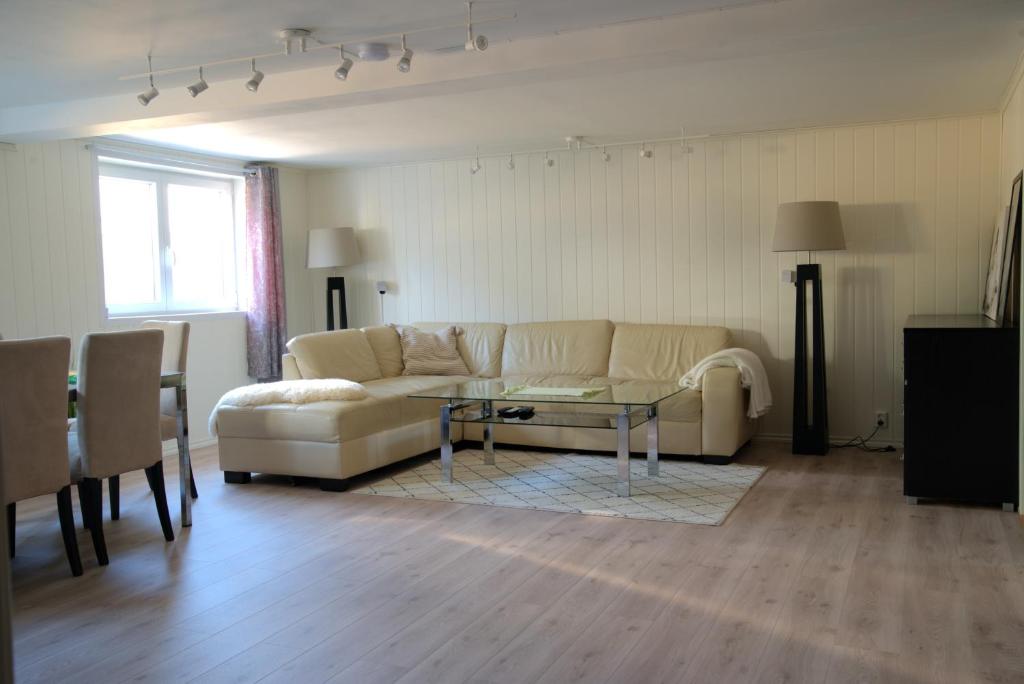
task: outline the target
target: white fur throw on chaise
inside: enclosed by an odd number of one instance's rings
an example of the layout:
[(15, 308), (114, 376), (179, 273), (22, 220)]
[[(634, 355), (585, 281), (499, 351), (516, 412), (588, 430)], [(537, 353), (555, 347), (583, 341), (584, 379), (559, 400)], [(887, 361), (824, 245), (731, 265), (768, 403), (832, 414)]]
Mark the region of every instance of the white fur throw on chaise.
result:
[(211, 434), (216, 435), (216, 417), (218, 408), (222, 406), (245, 407), (284, 403), (297, 404), (304, 404), (325, 401), (351, 401), (364, 399), (368, 394), (366, 388), (358, 383), (342, 379), (301, 379), (249, 385), (233, 389), (222, 396), (210, 415), (209, 426)]

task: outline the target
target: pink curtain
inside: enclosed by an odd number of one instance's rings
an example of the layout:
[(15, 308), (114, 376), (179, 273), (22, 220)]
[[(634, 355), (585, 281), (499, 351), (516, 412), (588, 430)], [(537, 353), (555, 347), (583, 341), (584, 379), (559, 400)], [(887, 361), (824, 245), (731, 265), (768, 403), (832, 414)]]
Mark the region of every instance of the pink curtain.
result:
[(277, 168), (257, 165), (246, 177), (246, 221), (247, 247), (251, 287), (250, 301), (247, 316), (247, 348), (248, 374), (260, 382), (281, 379), (281, 355), (285, 352), (286, 336), (283, 245)]

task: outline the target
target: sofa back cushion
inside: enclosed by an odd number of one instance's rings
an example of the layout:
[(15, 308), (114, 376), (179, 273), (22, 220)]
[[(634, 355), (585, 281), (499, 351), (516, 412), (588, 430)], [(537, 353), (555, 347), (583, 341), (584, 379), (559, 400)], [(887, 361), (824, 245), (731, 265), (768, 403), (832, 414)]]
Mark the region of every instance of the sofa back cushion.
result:
[(607, 376), (609, 355), (614, 325), (609, 320), (591, 321), (568, 321), (514, 324), (508, 326), (503, 347), (501, 369), (501, 375), (562, 375)]
[(304, 379), (341, 378), (357, 382), (361, 382), (382, 378), (381, 370), (366, 335), (362, 330), (348, 329), (299, 335), (287, 343), (289, 348)]
[(472, 376), (492, 378), (501, 375), (501, 361), (503, 344), (507, 325), (500, 323), (458, 323), (426, 322), (424, 323), (415, 323), (414, 327), (425, 331), (436, 332), (452, 325), (462, 329), (457, 338), (458, 349)]
[(608, 376), (615, 378), (645, 380), (677, 380), (705, 357), (715, 352), (732, 346), (730, 331), (725, 327), (645, 324), (616, 324), (612, 340)]
[(404, 369), (402, 349), (398, 331), (392, 326), (374, 326), (361, 328), (365, 334), (379, 366), (383, 377), (396, 377), (402, 375)]

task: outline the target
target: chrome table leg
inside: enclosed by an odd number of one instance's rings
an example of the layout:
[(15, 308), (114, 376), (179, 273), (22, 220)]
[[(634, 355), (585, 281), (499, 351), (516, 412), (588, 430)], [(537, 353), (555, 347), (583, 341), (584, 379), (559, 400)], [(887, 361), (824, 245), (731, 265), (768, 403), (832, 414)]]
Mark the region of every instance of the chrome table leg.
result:
[(440, 421), (441, 443), (440, 447), (441, 453), (442, 481), (448, 483), (453, 483), (453, 454), (451, 436), (451, 422), (452, 404), (443, 404), (440, 410)]
[(618, 481), (616, 487), (616, 495), (627, 497), (631, 496), (630, 485), (630, 466), (629, 462), (630, 450), (629, 439), (630, 427), (629, 406), (616, 416), (618, 448), (617, 446), (617, 459)]
[[(483, 428), (484, 463), (487, 465), (495, 465), (495, 457), (493, 435), (493, 425), (489, 422), (484, 422)], [(482, 416), (486, 418), (491, 418), (493, 414), (493, 405), (491, 401), (484, 401), (482, 407)]]
[(648, 476), (653, 477), (659, 477), (659, 422), (657, 404), (648, 407), (647, 444), (647, 454)]
[(191, 489), (191, 466), (188, 435), (187, 392), (184, 380), (175, 386), (177, 410), (177, 440), (179, 456), (179, 480), (181, 504), (181, 521), (182, 527), (190, 527), (192, 523), (191, 508), (192, 504)]

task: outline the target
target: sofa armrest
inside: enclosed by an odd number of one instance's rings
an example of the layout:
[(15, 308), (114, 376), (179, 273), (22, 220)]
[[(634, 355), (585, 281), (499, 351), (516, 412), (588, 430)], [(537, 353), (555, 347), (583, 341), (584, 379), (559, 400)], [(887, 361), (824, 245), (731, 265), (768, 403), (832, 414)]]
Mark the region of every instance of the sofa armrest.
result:
[(756, 420), (749, 419), (746, 414), (750, 392), (741, 386), (739, 369), (732, 367), (719, 367), (708, 370), (704, 377), (702, 393), (702, 455), (730, 457), (752, 437), (756, 426)]
[(282, 380), (295, 380), (302, 379), (302, 376), (295, 359), (293, 355), (289, 353), (282, 354)]

